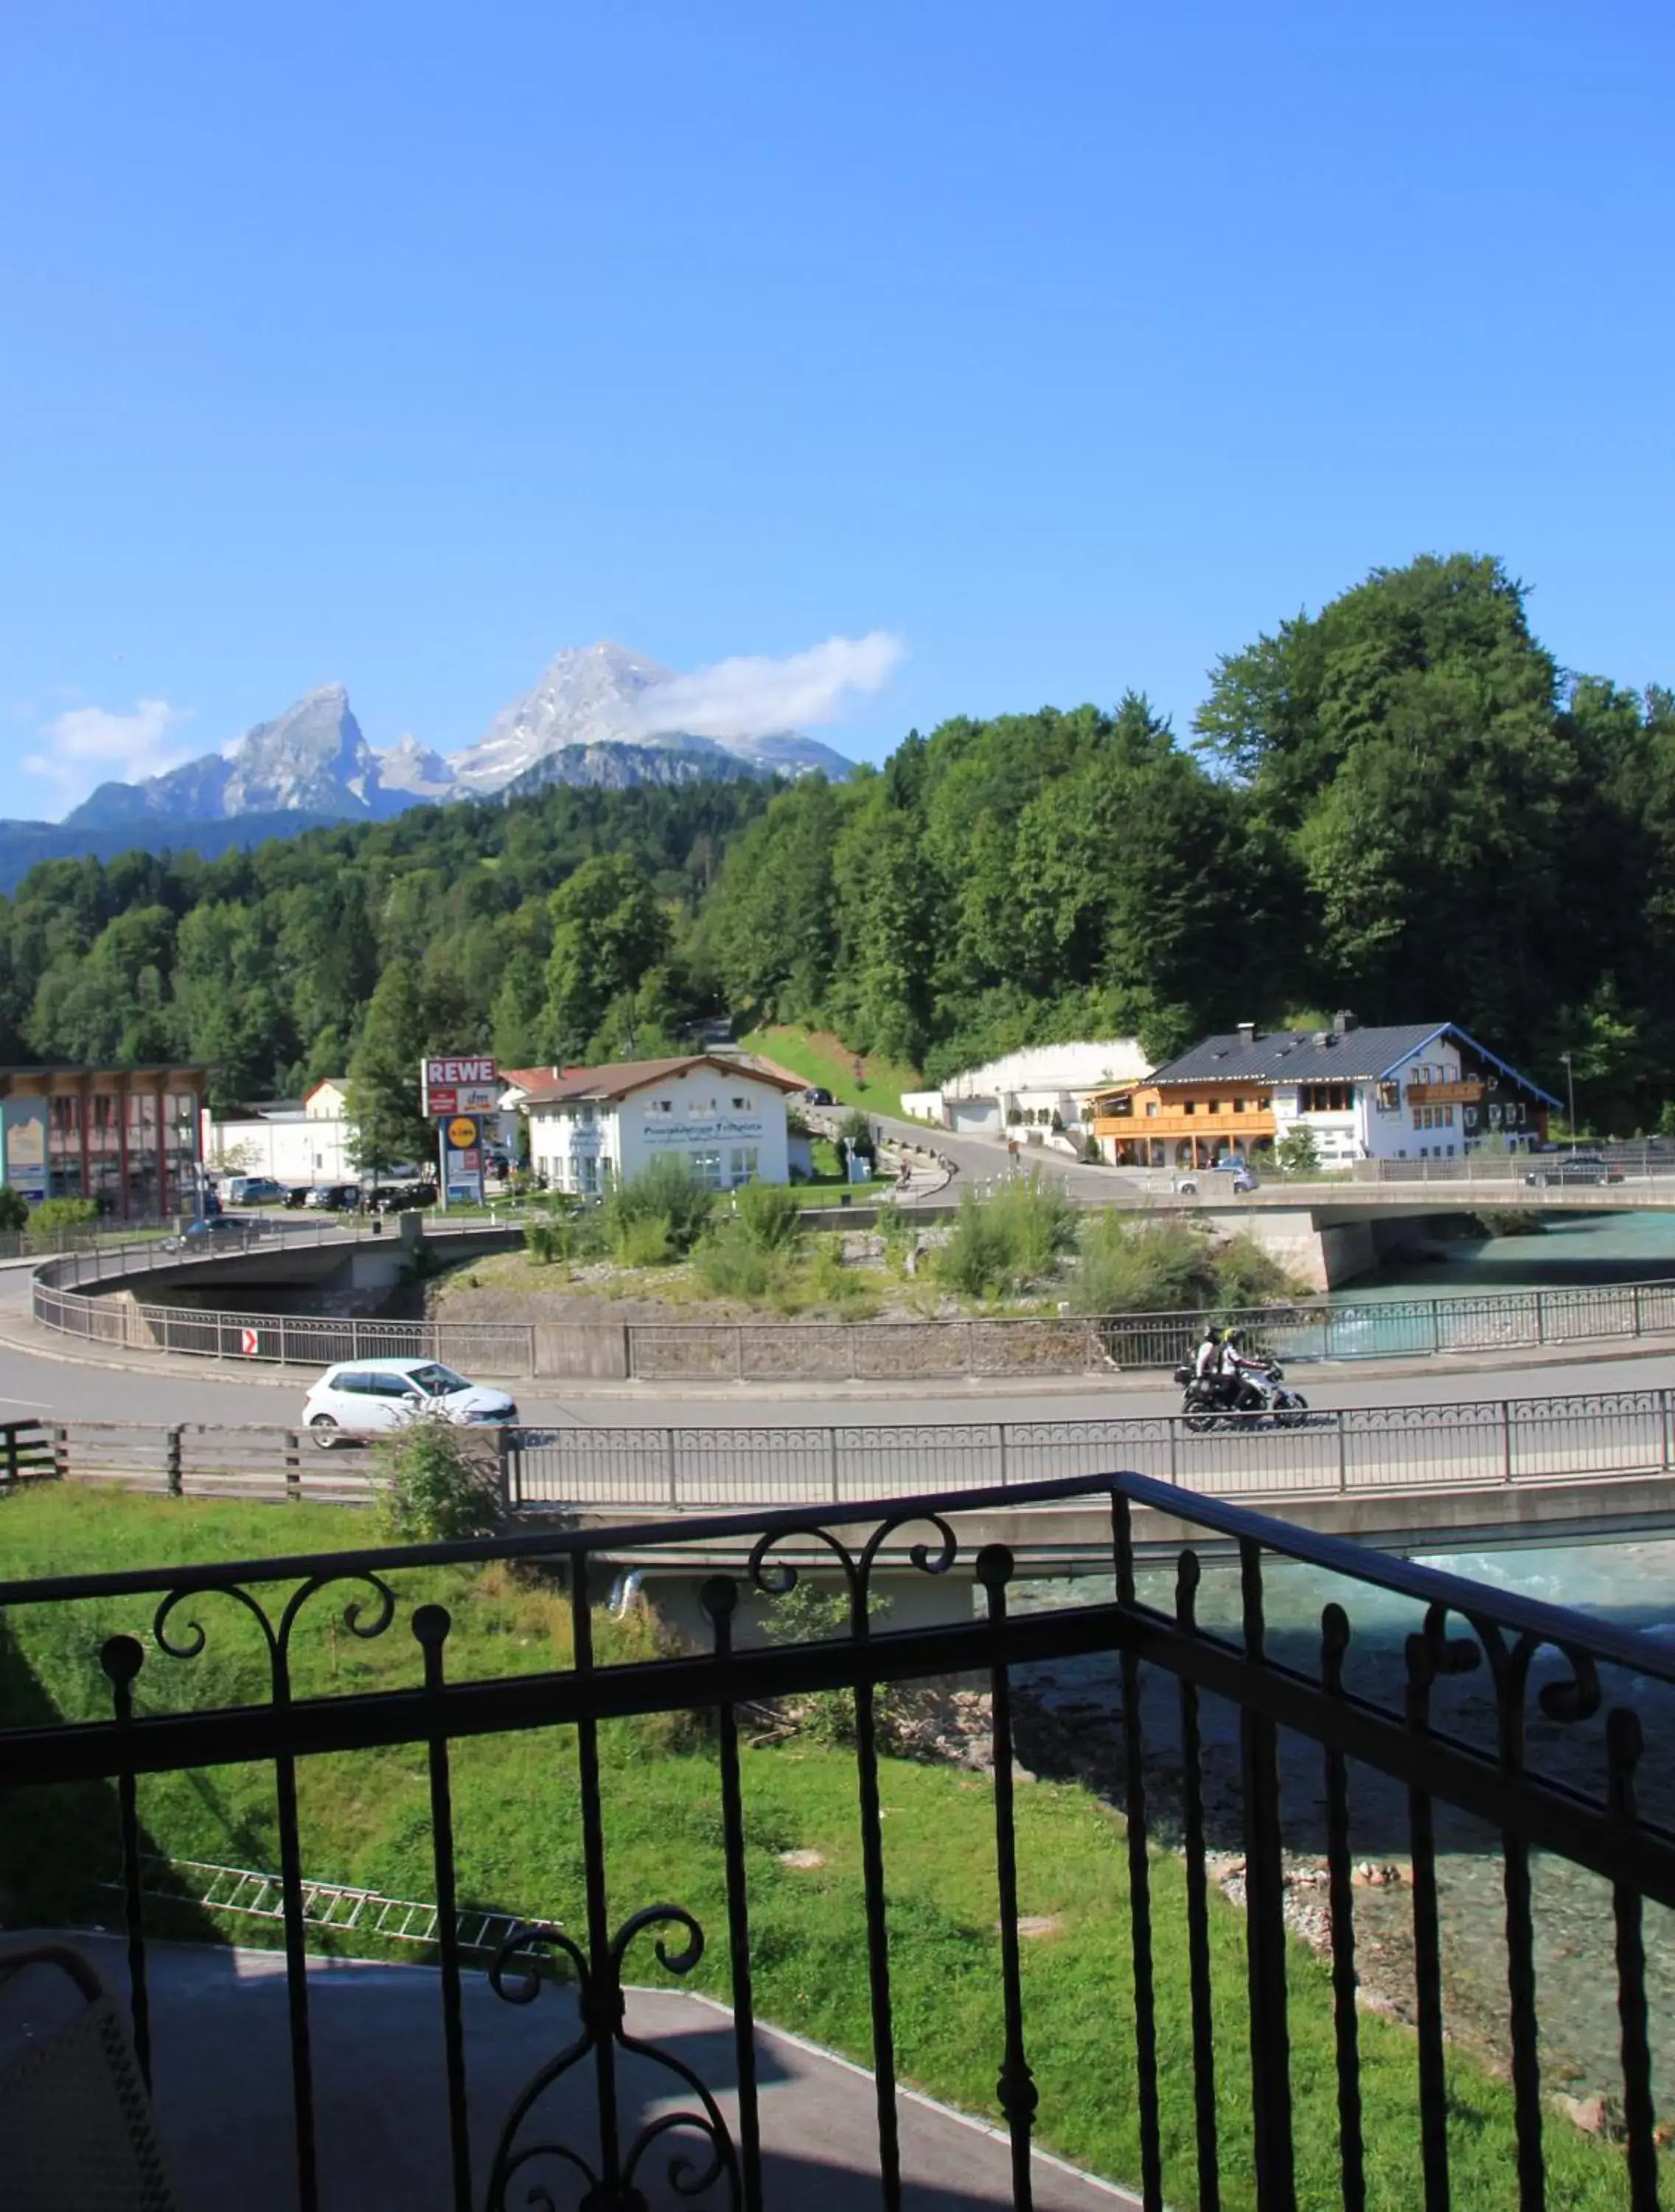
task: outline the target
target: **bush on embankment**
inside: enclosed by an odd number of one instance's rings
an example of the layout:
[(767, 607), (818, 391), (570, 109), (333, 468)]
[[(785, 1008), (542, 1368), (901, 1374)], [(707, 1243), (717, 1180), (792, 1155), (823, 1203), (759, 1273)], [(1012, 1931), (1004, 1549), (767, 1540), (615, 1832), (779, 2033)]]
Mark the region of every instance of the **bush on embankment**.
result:
[(984, 1195), (967, 1191), (934, 1264), (938, 1280), (970, 1297), (998, 1298), (1064, 1283), (1071, 1310), (1086, 1315), (1227, 1310), (1277, 1302), (1303, 1293), (1282, 1265), (1246, 1233), (1217, 1243), (1194, 1222), (1149, 1220), (1077, 1206), (1057, 1183), (1037, 1170)]

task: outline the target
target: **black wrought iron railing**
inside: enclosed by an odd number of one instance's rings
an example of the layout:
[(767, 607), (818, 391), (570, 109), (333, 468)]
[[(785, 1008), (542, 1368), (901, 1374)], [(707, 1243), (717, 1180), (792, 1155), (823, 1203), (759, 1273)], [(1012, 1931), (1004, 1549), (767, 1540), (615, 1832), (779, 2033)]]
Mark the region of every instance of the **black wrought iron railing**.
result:
[[(1502, 2203), (1536, 2212), (1558, 2160), (1566, 2205), (1657, 2206), (1663, 2157), (1654, 2096), (1646, 1911), (1675, 1905), (1669, 1743), (1675, 1651), (1631, 1628), (1384, 1557), (1133, 1474), (865, 1504), (505, 1539), (0, 1583), (0, 1625), (16, 1664), (118, 1610), (134, 1626), (88, 1648), (85, 1678), (106, 1686), (79, 1717), (14, 1702), (0, 1735), (0, 1859), (48, 1832), (119, 1874), (134, 2044), (148, 2080), (154, 2067), (149, 1818), (161, 1778), (261, 1765), (273, 1777), (296, 2166), (268, 2202), (322, 2203), (299, 1771), (311, 1759), (410, 1745), (422, 1754), (440, 2035), (436, 2086), (456, 2209), (580, 2203), (603, 2212), (670, 2200), (761, 2209), (777, 2202), (762, 2131), (756, 1996), (759, 1915), (742, 1715), (834, 1689), (850, 1692), (865, 1936), (843, 1970), (866, 1995), (875, 2140), (859, 2148), (886, 2211), (904, 2203), (896, 1991), (907, 1943), (883, 1796), (879, 1715), (893, 1686), (948, 1677), (981, 1680), (991, 1697), (993, 1940), (975, 1934), (1014, 2206), (1034, 2203), (1037, 2132), (1062, 2143), (1065, 2100), (1099, 2071), (1097, 2040), (1054, 2041), (1023, 1960), (1023, 1888), (1041, 1887), (1014, 1790), (1015, 1755), (1041, 1671), (1079, 1668), (1120, 1742), (1110, 1786), (1123, 1805), (1127, 1971), (1096, 2000), (1132, 2045), (1132, 2071), (1099, 2081), (1095, 2097), (1138, 2122), (1132, 2185), (1147, 2207), (1253, 2202), (1264, 2212), (1295, 2212), (1302, 2138), (1321, 2133), (1312, 2099), (1334, 2105), (1337, 2153), (1308, 2201), (1390, 2204), (1389, 2069), (1376, 2123), (1364, 2100), (1357, 1854), (1388, 1855), (1399, 1826), (1411, 1871), (1399, 1886), (1412, 1961), (1411, 2106), (1395, 2118), (1426, 2212), (1448, 2205), (1467, 2124), (1449, 2028), (1446, 1857), (1467, 1828), (1496, 1862), (1508, 2110)], [(483, 1969), (462, 1945), (452, 1768), (468, 1742), (513, 1743), (530, 1729), (568, 1733), (575, 1749), (580, 1847), (566, 1914), (507, 1934)], [(698, 1715), (713, 1778), (713, 1832), (691, 1832), (689, 1866), (718, 1852), (723, 1926), (707, 1930), (681, 1898), (622, 1898), (601, 1771), (601, 1730), (628, 1717)], [(1576, 2136), (1548, 2105), (1542, 2066), (1551, 2026), (1534, 1895), (1539, 1870), (1557, 1864), (1609, 1886), (1611, 1941), (1586, 1972), (1615, 1992), (1610, 2049), (1569, 2050), (1570, 2069), (1611, 2070), (1611, 2125), (1578, 2182)], [(447, 1608), (404, 1598), (415, 1575), (458, 1567), (537, 1569), (564, 1592), (572, 1647), (561, 1666), (454, 1680)], [(679, 1978), (719, 1934), (728, 1957), (732, 2045), (725, 2097), (684, 2059), (628, 2032), (623, 1996), (639, 1938)], [(537, 1996), (546, 1960), (573, 1984), (576, 2021), (505, 2110), (485, 2111), (468, 2071), (464, 2003), (479, 1980), (512, 2002)], [(653, 1577), (661, 1546), (684, 1565), (700, 1545), (743, 1566), (701, 1581), (696, 1646), (624, 1659), (602, 1649), (598, 1620), (623, 1551)], [(1005, 1536), (1016, 1508), (1050, 1503), (1098, 1516), (1108, 1533), (1108, 1576), (1058, 1605), (1022, 1589)], [(1287, 1929), (1296, 1850), (1316, 1848), (1328, 1907), (1331, 2067), (1296, 2075), (1290, 2025), (1320, 1977)], [(743, 1605), (768, 1620), (811, 1571), (837, 1591), (840, 1619), (794, 1644), (745, 1642)], [(413, 1638), (412, 1680), (390, 1688), (336, 1677), (337, 1659), (401, 1632)], [(1164, 1844), (1184, 1867), (1183, 1990), (1159, 1984)], [(265, 1694), (228, 1700), (216, 1649), (240, 1620), (259, 1630)], [(108, 1788), (112, 1832), (36, 1822), (49, 1791)], [(969, 1578), (972, 1613), (878, 1615), (881, 1596), (950, 1593)], [(622, 2089), (627, 2066), (659, 2065), (680, 2106), (637, 2113)], [(1232, 1976), (1247, 2024), (1247, 2084), (1231, 2084), (1222, 2007)], [(549, 2117), (555, 2093), (587, 2083), (585, 2141)], [(315, 1694), (300, 1648), (332, 1632), (332, 1684)], [(1166, 2000), (1186, 2024), (1166, 2053), (1157, 2024)], [(1236, 1896), (1243, 1940), (1229, 1941), (1224, 1887)]]

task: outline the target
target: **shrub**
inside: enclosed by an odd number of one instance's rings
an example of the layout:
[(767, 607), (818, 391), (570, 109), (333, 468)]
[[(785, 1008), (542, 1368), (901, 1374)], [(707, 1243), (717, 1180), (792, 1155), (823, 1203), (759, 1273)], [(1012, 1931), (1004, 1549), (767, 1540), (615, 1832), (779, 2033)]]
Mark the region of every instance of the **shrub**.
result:
[(1283, 1175), (1308, 1176), (1317, 1171), (1320, 1165), (1319, 1150), (1314, 1131), (1306, 1127), (1295, 1127), (1274, 1148), (1274, 1164)]
[(939, 1279), (969, 1296), (984, 1297), (1024, 1287), (1053, 1277), (1063, 1258), (1077, 1247), (1077, 1210), (1061, 1188), (1036, 1172), (1022, 1180), (1014, 1180), (986, 1199), (968, 1190), (963, 1196), (948, 1241), (937, 1257), (936, 1271)]
[(735, 1224), (745, 1242), (761, 1252), (786, 1249), (795, 1242), (801, 1230), (801, 1204), (788, 1187), (751, 1182), (734, 1193)]
[(713, 1206), (714, 1193), (692, 1178), (682, 1159), (665, 1155), (611, 1190), (604, 1205), (605, 1231), (612, 1250), (621, 1257), (630, 1224), (651, 1219), (660, 1223), (663, 1245), (682, 1256), (691, 1249), (705, 1229)]
[(620, 1265), (629, 1268), (667, 1265), (674, 1256), (671, 1222), (661, 1215), (636, 1214), (616, 1224), (610, 1239), (613, 1255)]
[(1222, 1245), (1212, 1255), (1215, 1277), (1214, 1304), (1225, 1308), (1250, 1307), (1290, 1301), (1301, 1293), (1301, 1287), (1280, 1261), (1247, 1234), (1240, 1234)]
[(847, 1115), (839, 1132), (840, 1140), (846, 1146), (850, 1155), (865, 1158), (871, 1164), (876, 1161), (877, 1142), (871, 1120), (863, 1109), (855, 1107)]
[[(762, 1632), (774, 1644), (798, 1644), (849, 1638), (853, 1632), (853, 1607), (846, 1590), (824, 1586), (804, 1576), (787, 1591), (767, 1602), (761, 1616)], [(856, 1702), (852, 1689), (808, 1692), (779, 1702), (774, 1709), (781, 1734), (844, 1748), (853, 1745), (857, 1729)], [(874, 1693), (874, 1721), (888, 1741), (902, 1718), (906, 1693), (902, 1686), (879, 1684)], [(872, 1620), (888, 1611), (889, 1600), (876, 1590), (869, 1593), (865, 1610)]]
[(1079, 1313), (1092, 1315), (1189, 1310), (1209, 1301), (1216, 1282), (1211, 1256), (1202, 1232), (1180, 1223), (1129, 1224), (1113, 1213), (1096, 1213), (1083, 1221), (1080, 1262), (1068, 1302)]
[(485, 1450), (486, 1436), (456, 1425), (438, 1412), (422, 1412), (398, 1437), (377, 1446), (382, 1483), (380, 1514), (388, 1534), (401, 1542), (452, 1541), (492, 1532), (501, 1517), (497, 1470)]
[(29, 1225), (30, 1212), (28, 1204), (21, 1193), (9, 1187), (0, 1189), (0, 1231), (13, 1232), (25, 1230)]
[(541, 1267), (569, 1261), (573, 1255), (574, 1242), (574, 1224), (569, 1219), (531, 1222), (525, 1226), (525, 1250), (533, 1263)]
[(92, 1225), (98, 1220), (98, 1206), (94, 1200), (87, 1198), (55, 1197), (46, 1200), (33, 1209), (29, 1221), (32, 1229), (43, 1233), (54, 1233)]
[(814, 1304), (849, 1309), (851, 1318), (865, 1318), (859, 1309), (877, 1310), (876, 1287), (863, 1270), (845, 1266), (836, 1242), (824, 1237), (818, 1243), (806, 1275), (807, 1288)]
[(702, 1239), (694, 1254), (694, 1268), (700, 1280), (713, 1295), (754, 1301), (766, 1297), (780, 1281), (783, 1270), (779, 1254), (753, 1243), (737, 1223), (730, 1223), (719, 1231)]

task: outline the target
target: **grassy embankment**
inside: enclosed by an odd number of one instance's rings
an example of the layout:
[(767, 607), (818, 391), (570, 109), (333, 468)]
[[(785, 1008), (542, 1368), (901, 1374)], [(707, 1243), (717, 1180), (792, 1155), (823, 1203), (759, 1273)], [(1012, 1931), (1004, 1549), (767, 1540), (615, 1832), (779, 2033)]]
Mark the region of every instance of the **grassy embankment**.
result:
[[(1044, 2144), (1114, 2179), (1138, 2174), (1126, 1839), (1121, 1819), (1080, 1788), (1036, 1784), (1017, 1793), (1022, 1910), (1050, 1923), (1023, 1951), (1025, 2017)], [(882, 1774), (896, 2030), (902, 2079), (991, 2118), (1000, 2036), (992, 1794), (986, 1780), (951, 1769), (886, 1760)], [(870, 2046), (853, 1765), (845, 1753), (796, 1743), (744, 1756), (747, 1838), (758, 2011), (865, 2062)], [(604, 1810), (614, 1923), (649, 1901), (674, 1899), (695, 1911), (712, 1938), (694, 1984), (728, 1994), (716, 1761), (698, 1722), (653, 1720), (604, 1727)], [(179, 1504), (46, 1486), (0, 1501), (0, 1575), (338, 1548), (367, 1540), (367, 1520), (343, 1510)], [(452, 1790), (462, 1899), (579, 1921), (582, 1877), (574, 1737), (556, 1729), (455, 1746)], [(492, 1568), (401, 1577), (398, 1619), (381, 1640), (360, 1643), (333, 1624), (332, 1592), (318, 1594), (300, 1620), (292, 1648), (298, 1695), (371, 1690), (418, 1680), (410, 1607), (439, 1598), (454, 1613), (448, 1669), (453, 1680), (564, 1666), (571, 1653), (567, 1607), (551, 1590)], [(0, 1717), (15, 1723), (42, 1693), (70, 1717), (103, 1711), (99, 1641), (121, 1629), (149, 1636), (139, 1705), (262, 1700), (265, 1668), (255, 1626), (234, 1602), (206, 1596), (184, 1609), (209, 1638), (200, 1658), (176, 1662), (149, 1646), (150, 1607), (133, 1600), (10, 1613), (0, 1650)], [(306, 1872), (421, 1899), (434, 1894), (423, 1753), (410, 1747), (306, 1761), (299, 1779)], [(110, 1898), (77, 1883), (72, 1869), (114, 1870), (109, 1802), (83, 1792), (0, 1825), (0, 1892), (8, 1923), (110, 1917)], [(276, 1863), (270, 1773), (253, 1766), (140, 1781), (140, 1812), (155, 1846), (174, 1856), (270, 1869)], [(1182, 1870), (1157, 1854), (1151, 1863), (1167, 2199), (1193, 2202), (1192, 2067)], [(1338, 2136), (1329, 1982), (1321, 1966), (1295, 1944), (1289, 1953), (1300, 2203), (1313, 2212), (1338, 2200)], [(1405, 2212), (1420, 2200), (1414, 2042), (1408, 2031), (1370, 2015), (1360, 2021), (1369, 2191), (1374, 2212)], [(1211, 1893), (1224, 2204), (1251, 2206), (1249, 2064), (1241, 1919)], [(1511, 2094), (1476, 2064), (1459, 2055), (1449, 2064), (1455, 2201), (1486, 2212), (1516, 2201)], [(1549, 2205), (1593, 2212), (1625, 2203), (1621, 2154), (1555, 2122), (1549, 2130)], [(607, 1662), (642, 1655), (646, 1633), (600, 1620)], [(642, 1949), (629, 1962), (634, 1978), (658, 1979), (656, 1959)], [(819, 1853), (817, 1867), (787, 1867), (789, 1850)], [(224, 1932), (248, 1943), (259, 1929), (232, 1921)]]
[(532, 1229), (528, 1252), (478, 1262), (436, 1292), (435, 1311), (469, 1319), (475, 1297), (525, 1295), (571, 1284), (576, 1261), (592, 1270), (582, 1289), (595, 1296), (648, 1297), (737, 1317), (756, 1311), (780, 1316), (824, 1311), (856, 1320), (885, 1310), (928, 1318), (957, 1313), (1038, 1314), (1067, 1309), (1081, 1315), (1234, 1310), (1304, 1294), (1279, 1263), (1245, 1235), (1216, 1242), (1200, 1222), (1143, 1219), (1076, 1206), (1052, 1178), (1038, 1173), (1006, 1182), (986, 1195), (969, 1189), (910, 1275), (907, 1264), (923, 1231), (911, 1217), (881, 1216), (881, 1247), (871, 1258), (843, 1265), (828, 1237), (799, 1234), (792, 1198), (763, 1191), (739, 1194), (736, 1214), (713, 1206), (699, 1237), (674, 1250), (667, 1222), (652, 1239), (654, 1265), (620, 1263), (639, 1260), (630, 1237), (619, 1233), (609, 1245), (617, 1266), (602, 1261), (610, 1222), (584, 1221), (555, 1237)]
[(856, 1054), (832, 1033), (811, 1031), (799, 1025), (772, 1025), (750, 1033), (739, 1041), (743, 1049), (774, 1061), (792, 1073), (802, 1076), (810, 1086), (824, 1087), (838, 1103), (904, 1119), (901, 1092), (923, 1087), (919, 1073), (907, 1064), (891, 1060), (880, 1054), (859, 1055), (862, 1073), (858, 1081), (855, 1073)]

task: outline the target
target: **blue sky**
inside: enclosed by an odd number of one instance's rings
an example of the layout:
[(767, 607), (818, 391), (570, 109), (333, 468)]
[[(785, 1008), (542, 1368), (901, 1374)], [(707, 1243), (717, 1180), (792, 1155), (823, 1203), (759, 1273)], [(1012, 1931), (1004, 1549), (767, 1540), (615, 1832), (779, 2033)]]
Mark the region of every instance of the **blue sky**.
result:
[(54, 813), (99, 777), (215, 748), (319, 682), (344, 681), (375, 744), (408, 730), (446, 750), (470, 741), (559, 647), (609, 635), (680, 670), (887, 631), (905, 647), (895, 675), (820, 733), (854, 756), (879, 758), (912, 724), (1146, 690), (1186, 728), (1215, 654), (1419, 550), (1493, 550), (1533, 586), (1536, 628), (1564, 664), (1631, 682), (1672, 680), (1672, 184), (1666, 122), (1675, 9), (1654, 4), (298, 4), (280, 9), (13, 0), (0, 15), (0, 746), (7, 815)]

